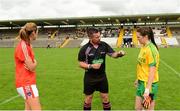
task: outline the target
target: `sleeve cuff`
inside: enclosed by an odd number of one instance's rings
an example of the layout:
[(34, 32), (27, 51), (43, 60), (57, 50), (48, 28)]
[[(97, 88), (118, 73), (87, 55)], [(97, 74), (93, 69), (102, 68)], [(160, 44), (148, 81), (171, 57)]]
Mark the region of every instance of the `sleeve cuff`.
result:
[(149, 64), (150, 68), (152, 66), (156, 66), (156, 65), (155, 61), (154, 63)]

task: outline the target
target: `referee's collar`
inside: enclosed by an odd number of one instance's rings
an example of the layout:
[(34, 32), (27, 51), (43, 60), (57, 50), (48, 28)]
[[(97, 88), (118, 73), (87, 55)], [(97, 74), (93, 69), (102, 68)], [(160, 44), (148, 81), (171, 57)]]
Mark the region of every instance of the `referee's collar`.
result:
[[(90, 39), (88, 43), (90, 46), (94, 46), (93, 45), (90, 41)], [(102, 45), (102, 41), (101, 40), (98, 44), (99, 46)]]

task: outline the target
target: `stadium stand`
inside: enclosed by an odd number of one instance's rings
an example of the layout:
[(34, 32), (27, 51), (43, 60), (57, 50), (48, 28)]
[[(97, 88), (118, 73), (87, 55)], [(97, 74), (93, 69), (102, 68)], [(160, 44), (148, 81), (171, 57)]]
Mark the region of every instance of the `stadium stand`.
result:
[(0, 31), (0, 35), (1, 39), (11, 39), (17, 37), (19, 30), (20, 29), (1, 29)]
[(14, 39), (2, 39), (4, 40), (0, 40), (0, 47), (7, 48), (14, 47)]
[(154, 39), (156, 40), (155, 41), (158, 46), (162, 45), (161, 39), (162, 38), (158, 37)]
[(171, 32), (172, 30), (172, 35), (178, 38), (180, 38), (180, 27), (175, 26), (177, 27), (174, 26), (172, 27), (170, 27)]
[[(0, 21), (0, 47), (14, 47), (17, 41), (16, 37), (17, 37), (19, 29), (23, 26), (25, 22), (29, 22), (31, 21), (35, 22), (38, 26), (39, 30), (39, 34), (37, 40), (33, 42), (33, 47), (47, 47), (48, 44), (52, 47), (78, 47), (85, 42), (88, 38), (86, 32), (89, 27), (95, 27), (101, 30), (102, 40), (107, 41), (111, 46), (116, 47), (138, 47), (139, 44), (136, 35), (136, 31), (139, 26), (144, 27), (152, 27), (153, 31), (155, 35), (155, 39), (158, 45), (163, 47), (166, 46), (177, 46), (180, 41), (180, 25), (179, 18), (180, 14), (159, 14), (155, 15), (147, 15), (113, 16), (92, 17), (78, 18), (66, 18), (48, 19), (28, 20)], [(162, 17), (156, 21), (154, 20), (160, 16)], [(148, 17), (151, 19), (149, 21)]]
[(119, 27), (106, 27), (108, 28), (104, 27), (99, 28), (101, 31), (102, 36), (106, 38), (107, 37), (118, 37), (120, 29)]
[(68, 43), (63, 47), (66, 48), (71, 48), (80, 47), (80, 45), (83, 40), (84, 39), (70, 39)]
[(166, 41), (167, 45), (172, 46), (177, 45), (175, 46), (179, 45), (179, 44), (176, 38), (164, 38)]
[(51, 48), (59, 47), (58, 46), (60, 43), (61, 45), (61, 40), (57, 39), (50, 39), (44, 38), (41, 38), (37, 39), (37, 40), (32, 42), (33, 47), (47, 47), (48, 43), (49, 44)]

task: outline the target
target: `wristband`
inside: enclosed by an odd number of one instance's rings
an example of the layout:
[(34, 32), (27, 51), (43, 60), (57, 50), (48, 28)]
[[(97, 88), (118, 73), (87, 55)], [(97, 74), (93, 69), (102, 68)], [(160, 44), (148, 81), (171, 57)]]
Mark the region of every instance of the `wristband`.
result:
[(91, 64), (88, 64), (88, 69), (92, 69), (93, 68)]
[(149, 95), (149, 89), (147, 88), (145, 88), (145, 92), (143, 93), (148, 93)]

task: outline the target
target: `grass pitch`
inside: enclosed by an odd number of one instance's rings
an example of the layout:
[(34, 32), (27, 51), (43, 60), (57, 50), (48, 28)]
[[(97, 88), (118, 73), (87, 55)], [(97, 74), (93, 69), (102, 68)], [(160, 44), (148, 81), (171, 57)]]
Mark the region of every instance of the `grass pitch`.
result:
[[(37, 85), (43, 110), (77, 110), (82, 109), (83, 101), (83, 81), (84, 71), (78, 67), (77, 55), (80, 49), (76, 48), (49, 49), (39, 48), (34, 49), (35, 57), (38, 61), (37, 74)], [(130, 48), (128, 49), (123, 49), (128, 53), (124, 58), (114, 59), (107, 56), (106, 65), (106, 70), (109, 83), (109, 91), (110, 99), (112, 106), (113, 110), (134, 110), (135, 89), (133, 85), (134, 81), (136, 77), (136, 71), (137, 57), (140, 49), (134, 48)], [(164, 49), (160, 49), (160, 59), (165, 62), (160, 62), (159, 72), (160, 78), (157, 102), (155, 109), (160, 110), (180, 110), (180, 48), (168, 48)], [(15, 84), (14, 48), (0, 48), (0, 110), (24, 110), (24, 100), (20, 97), (15, 97), (18, 95), (16, 91)], [(101, 101), (99, 97), (99, 93), (95, 91), (92, 105), (92, 109), (97, 110), (102, 110), (102, 106)]]

